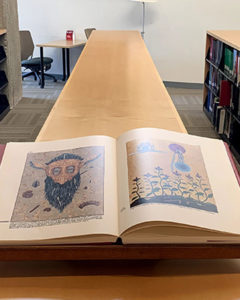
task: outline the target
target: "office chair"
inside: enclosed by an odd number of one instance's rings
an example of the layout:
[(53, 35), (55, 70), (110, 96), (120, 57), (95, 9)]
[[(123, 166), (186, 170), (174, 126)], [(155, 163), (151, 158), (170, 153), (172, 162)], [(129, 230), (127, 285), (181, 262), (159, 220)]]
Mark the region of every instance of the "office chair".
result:
[(89, 39), (90, 36), (93, 30), (96, 30), (96, 28), (87, 28), (85, 29), (84, 30), (85, 34), (87, 39)]
[[(39, 84), (41, 83), (41, 79), (40, 75), (41, 71), (41, 62), (40, 57), (32, 57), (34, 49), (34, 45), (30, 31), (19, 31), (20, 35), (21, 57), (21, 66), (26, 69), (29, 69), (31, 72), (22, 75), (22, 80), (26, 77), (31, 76), (33, 75), (35, 80), (39, 79)], [(44, 67), (44, 71), (50, 70), (53, 59), (49, 57), (44, 57), (43, 60)], [(57, 80), (54, 76), (50, 74), (44, 73), (44, 75), (50, 77), (56, 82)]]

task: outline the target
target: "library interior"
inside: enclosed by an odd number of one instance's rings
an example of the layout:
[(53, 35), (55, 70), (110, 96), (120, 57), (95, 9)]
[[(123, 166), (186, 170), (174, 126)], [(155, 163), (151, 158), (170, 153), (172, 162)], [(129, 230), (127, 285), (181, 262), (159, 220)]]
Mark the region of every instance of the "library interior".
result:
[(27, 0), (0, 0), (0, 299), (240, 299), (240, 41), (239, 4), (234, 0), (191, 1), (187, 0), (50, 0), (33, 1)]

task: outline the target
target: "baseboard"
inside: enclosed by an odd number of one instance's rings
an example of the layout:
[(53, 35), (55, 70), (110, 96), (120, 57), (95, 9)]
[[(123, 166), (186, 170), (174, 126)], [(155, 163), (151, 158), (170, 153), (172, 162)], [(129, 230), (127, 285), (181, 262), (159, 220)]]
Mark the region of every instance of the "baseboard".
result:
[(203, 88), (203, 84), (199, 83), (195, 83), (179, 82), (163, 81), (163, 82), (166, 87), (173, 88), (177, 88), (194, 89), (201, 89)]

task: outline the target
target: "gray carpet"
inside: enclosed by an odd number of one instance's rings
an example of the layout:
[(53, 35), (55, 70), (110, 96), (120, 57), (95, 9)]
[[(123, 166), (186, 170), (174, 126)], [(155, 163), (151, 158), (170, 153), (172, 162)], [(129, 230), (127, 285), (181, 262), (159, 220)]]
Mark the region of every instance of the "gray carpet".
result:
[(35, 81), (29, 77), (30, 78), (25, 78), (23, 82), (23, 97), (25, 98), (40, 99), (54, 101), (56, 100), (61, 92), (64, 85), (64, 81), (58, 80), (55, 84), (52, 79), (46, 80), (45, 81), (45, 85), (44, 89), (41, 89), (36, 81)]
[(46, 100), (34, 98), (22, 98), (22, 99), (15, 108), (10, 111), (0, 123), (0, 144), (4, 144), (8, 142), (25, 142), (34, 141), (37, 136), (47, 117), (55, 101)]
[(171, 88), (167, 88), (168, 91), (185, 126), (189, 134), (213, 138), (219, 138), (218, 134), (215, 131), (202, 109), (203, 103), (203, 93), (201, 89), (189, 89)]
[(64, 84), (61, 80), (54, 84), (52, 80), (46, 80), (46, 85), (44, 89), (40, 88), (37, 82), (30, 78), (28, 78), (23, 81), (23, 97), (19, 103), (10, 111), (0, 123), (0, 144), (4, 144), (8, 142), (27, 142), (34, 141), (38, 134), (55, 102), (62, 90)]

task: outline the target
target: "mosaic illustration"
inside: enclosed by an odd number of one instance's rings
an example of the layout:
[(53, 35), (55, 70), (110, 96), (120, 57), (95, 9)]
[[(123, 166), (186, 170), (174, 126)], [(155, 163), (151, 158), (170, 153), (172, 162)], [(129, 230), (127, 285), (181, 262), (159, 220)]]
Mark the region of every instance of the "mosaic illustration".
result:
[(100, 146), (94, 146), (92, 147), (86, 147), (65, 151), (56, 151), (36, 153), (28, 153), (20, 185), (17, 197), (11, 219), (10, 228), (23, 227), (43, 226), (64, 223), (85, 221), (91, 218), (100, 218), (104, 213), (104, 147)]
[(132, 208), (144, 204), (156, 203), (163, 204), (169, 204), (187, 207), (212, 212), (218, 212), (205, 167), (201, 151), (199, 146), (183, 144), (162, 140), (152, 140), (148, 141), (134, 140), (127, 143), (128, 175), (130, 207)]

